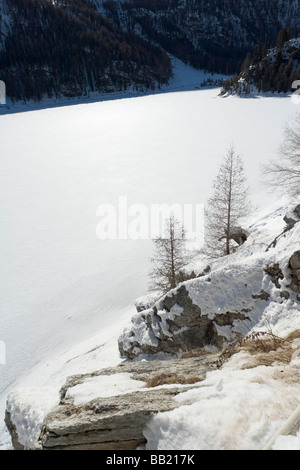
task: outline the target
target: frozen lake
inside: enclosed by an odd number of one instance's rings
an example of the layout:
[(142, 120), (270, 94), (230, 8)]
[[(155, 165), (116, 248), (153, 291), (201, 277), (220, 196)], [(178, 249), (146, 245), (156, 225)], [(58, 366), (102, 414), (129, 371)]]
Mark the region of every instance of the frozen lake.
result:
[(232, 143), (243, 158), (253, 201), (261, 205), (272, 202), (275, 196), (269, 193), (261, 176), (261, 164), (276, 156), (286, 120), (300, 109), (288, 98), (219, 98), (217, 89), (172, 93), (33, 111), (0, 116), (1, 158), (0, 163), (1, 259), (0, 277), (1, 286), (0, 340), (6, 344), (6, 363), (0, 366), (0, 394), (2, 406), (9, 390), (38, 363), (106, 328), (121, 325), (124, 318), (134, 312), (134, 299), (146, 293), (152, 240), (100, 240), (96, 232), (98, 222), (97, 209), (102, 204), (118, 205), (119, 197), (126, 197), (129, 205), (141, 204), (148, 208), (153, 204), (205, 204), (221, 160)]

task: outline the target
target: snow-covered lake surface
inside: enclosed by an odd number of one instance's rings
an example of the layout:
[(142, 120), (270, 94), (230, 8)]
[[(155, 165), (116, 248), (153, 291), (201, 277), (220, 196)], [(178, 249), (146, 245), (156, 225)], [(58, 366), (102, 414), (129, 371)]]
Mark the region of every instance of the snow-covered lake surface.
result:
[[(134, 301), (147, 292), (149, 264), (152, 248), (152, 240), (100, 240), (96, 233), (98, 221), (97, 210), (100, 204), (108, 203), (118, 207), (119, 196), (125, 196), (130, 204), (141, 204), (148, 208), (152, 204), (204, 204), (211, 191), (212, 180), (227, 149), (233, 144), (243, 158), (253, 201), (261, 206), (272, 204), (277, 197), (267, 191), (261, 173), (261, 164), (276, 156), (286, 120), (299, 110), (289, 97), (239, 98), (219, 98), (217, 89), (178, 92), (0, 115), (0, 153), (1, 270), (0, 339), (6, 346), (5, 364), (0, 364), (0, 419), (3, 423), (6, 397), (16, 387), (59, 386), (65, 376), (118, 363), (117, 337), (134, 311)], [(3, 426), (0, 437), (0, 447), (10, 449), (10, 440)]]

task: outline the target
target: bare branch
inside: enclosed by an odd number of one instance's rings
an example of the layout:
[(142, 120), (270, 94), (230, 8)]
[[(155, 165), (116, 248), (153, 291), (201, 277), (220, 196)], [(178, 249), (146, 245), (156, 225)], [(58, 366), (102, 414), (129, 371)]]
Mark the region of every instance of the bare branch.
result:
[(268, 185), (292, 196), (300, 196), (300, 114), (294, 117), (293, 121), (289, 122), (285, 127), (284, 136), (284, 140), (279, 149), (279, 155), (281, 159), (281, 162), (275, 161), (271, 161), (263, 167), (263, 171), (267, 179)]
[(184, 228), (174, 216), (172, 216), (165, 221), (165, 232), (164, 237), (159, 237), (154, 240), (155, 248), (155, 255), (152, 260), (153, 268), (149, 275), (152, 280), (150, 284), (150, 290), (157, 290), (165, 293), (174, 288), (181, 282), (182, 275), (181, 270), (191, 262), (192, 258), (192, 254), (185, 249), (185, 232)]

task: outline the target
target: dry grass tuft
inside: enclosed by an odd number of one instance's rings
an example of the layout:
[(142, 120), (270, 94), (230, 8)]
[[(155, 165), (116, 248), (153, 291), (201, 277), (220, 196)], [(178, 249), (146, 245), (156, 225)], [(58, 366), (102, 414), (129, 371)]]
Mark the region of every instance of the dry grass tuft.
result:
[(197, 357), (206, 356), (213, 353), (210, 352), (212, 351), (207, 350), (204, 348), (195, 348), (180, 355), (180, 359), (185, 359)]
[(183, 376), (179, 376), (176, 374), (168, 374), (162, 373), (154, 376), (149, 379), (144, 387), (149, 388), (156, 387), (161, 385), (172, 384), (194, 384), (204, 379), (196, 376), (189, 376), (185, 377)]
[(268, 353), (272, 351), (276, 351), (286, 343), (286, 339), (280, 337), (270, 332), (258, 331), (260, 332), (254, 332), (249, 335), (240, 341), (242, 348), (252, 354), (263, 353)]
[(292, 358), (293, 351), (291, 347), (287, 348), (289, 349), (284, 348), (277, 351), (271, 351), (268, 353), (264, 353), (260, 352), (253, 356), (253, 360), (242, 367), (244, 369), (254, 368), (261, 365), (266, 366), (271, 366), (275, 363), (284, 364), (289, 364)]
[(293, 341), (300, 338), (300, 330), (296, 330), (284, 338), (282, 338), (272, 333), (272, 331), (265, 331), (253, 332), (241, 340), (232, 345), (229, 346), (223, 350), (219, 360), (219, 367), (234, 354), (244, 350), (252, 356), (252, 361), (244, 365), (243, 369), (256, 367), (260, 365), (270, 366), (277, 362), (280, 364), (289, 364), (292, 358), (292, 356), (295, 350), (293, 347)]

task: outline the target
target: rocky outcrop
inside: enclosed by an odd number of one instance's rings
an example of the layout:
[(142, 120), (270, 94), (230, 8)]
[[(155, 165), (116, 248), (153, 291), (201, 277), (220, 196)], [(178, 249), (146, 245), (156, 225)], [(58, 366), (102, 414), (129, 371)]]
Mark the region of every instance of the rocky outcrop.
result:
[[(179, 406), (174, 399), (177, 394), (191, 387), (196, 383), (205, 379), (207, 371), (218, 367), (219, 354), (209, 354), (209, 355), (163, 361), (125, 362), (116, 367), (105, 369), (91, 373), (77, 375), (69, 377), (60, 391), (60, 403), (45, 418), (39, 439), (34, 448), (49, 450), (132, 450), (147, 442), (143, 433), (146, 424), (155, 413), (171, 410)], [(98, 383), (98, 397), (78, 403), (76, 399), (77, 387), (90, 386), (93, 380), (103, 379), (105, 384), (110, 378), (117, 385), (118, 381), (125, 373), (133, 381), (139, 382), (137, 389), (122, 393), (116, 393), (111, 396), (101, 396), (103, 389)], [(14, 449), (22, 449), (25, 447), (19, 441), (16, 427), (11, 419), (10, 413), (6, 411), (6, 422), (13, 439)], [(158, 387), (167, 383), (168, 387)]]
[(271, 248), (272, 248), (276, 247), (278, 240), (279, 240), (289, 231), (294, 228), (294, 227), (300, 220), (300, 204), (298, 204), (295, 208), (288, 212), (283, 218), (283, 219), (286, 224), (283, 230), (272, 242), (267, 248), (266, 252), (267, 251)]
[(274, 265), (267, 265), (264, 269), (265, 272), (270, 276), (272, 281), (279, 290), (280, 286), (280, 282), (284, 277), (283, 273), (279, 265), (279, 263), (275, 263)]
[(8, 430), (10, 434), (13, 448), (16, 450), (25, 450), (25, 446), (20, 442), (16, 426), (13, 420), (10, 412), (6, 409), (5, 414), (5, 423)]
[(173, 397), (178, 393), (178, 388), (168, 390), (154, 390), (147, 392), (147, 396), (142, 397), (140, 392), (135, 392), (115, 397), (109, 397), (105, 399), (96, 399), (83, 406), (74, 406), (67, 404), (63, 404), (58, 407), (46, 418), (41, 437), (41, 449), (62, 450), (133, 450), (146, 441), (142, 431), (146, 423), (154, 412), (167, 411), (176, 407)]
[(285, 215), (284, 220), (285, 221), (287, 225), (287, 229), (291, 229), (300, 219), (300, 204), (298, 204), (293, 210), (291, 213)]
[[(248, 332), (252, 325), (258, 322), (267, 306), (271, 302), (282, 302), (291, 298), (300, 292), (300, 250), (287, 256), (286, 247), (290, 238), (299, 225), (300, 204), (282, 215), (278, 229), (282, 226), (282, 232), (270, 243), (272, 238), (264, 240), (261, 245), (255, 241), (255, 234), (247, 231), (247, 237), (239, 247), (236, 258), (232, 254), (227, 265), (225, 258), (216, 261), (206, 273), (194, 279), (184, 282), (168, 293), (151, 307), (147, 306), (131, 319), (131, 323), (119, 338), (119, 348), (121, 355), (132, 359), (139, 356), (158, 353), (177, 354), (197, 348), (219, 348), (238, 339)], [(255, 257), (251, 255), (257, 250)], [(241, 259), (240, 253), (244, 253)]]
[[(227, 341), (239, 338), (243, 331), (247, 331), (251, 320), (248, 312), (252, 312), (252, 316), (256, 316), (261, 304), (266, 301), (260, 298), (256, 299), (252, 296), (251, 288), (244, 282), (242, 290), (246, 298), (242, 299), (229, 279), (227, 286), (224, 290), (224, 280), (222, 274), (215, 276), (211, 274), (183, 284), (169, 293), (159, 302), (149, 309), (132, 318), (132, 328), (125, 331), (119, 339), (119, 348), (121, 355), (132, 359), (142, 354), (148, 355), (158, 353), (177, 354), (197, 348), (212, 347), (220, 349)], [(219, 296), (223, 299), (224, 308), (222, 310), (214, 306), (214, 299)], [(258, 292), (261, 284), (256, 281), (254, 292)], [(245, 280), (253, 277), (253, 273), (245, 273)], [(236, 303), (231, 300), (236, 296), (240, 297)], [(224, 291), (218, 288), (221, 283)]]
[(295, 252), (294, 252), (290, 259), (289, 263), (289, 267), (291, 271), (291, 277), (292, 281), (290, 285), (290, 288), (295, 292), (299, 294), (300, 294), (300, 250)]

